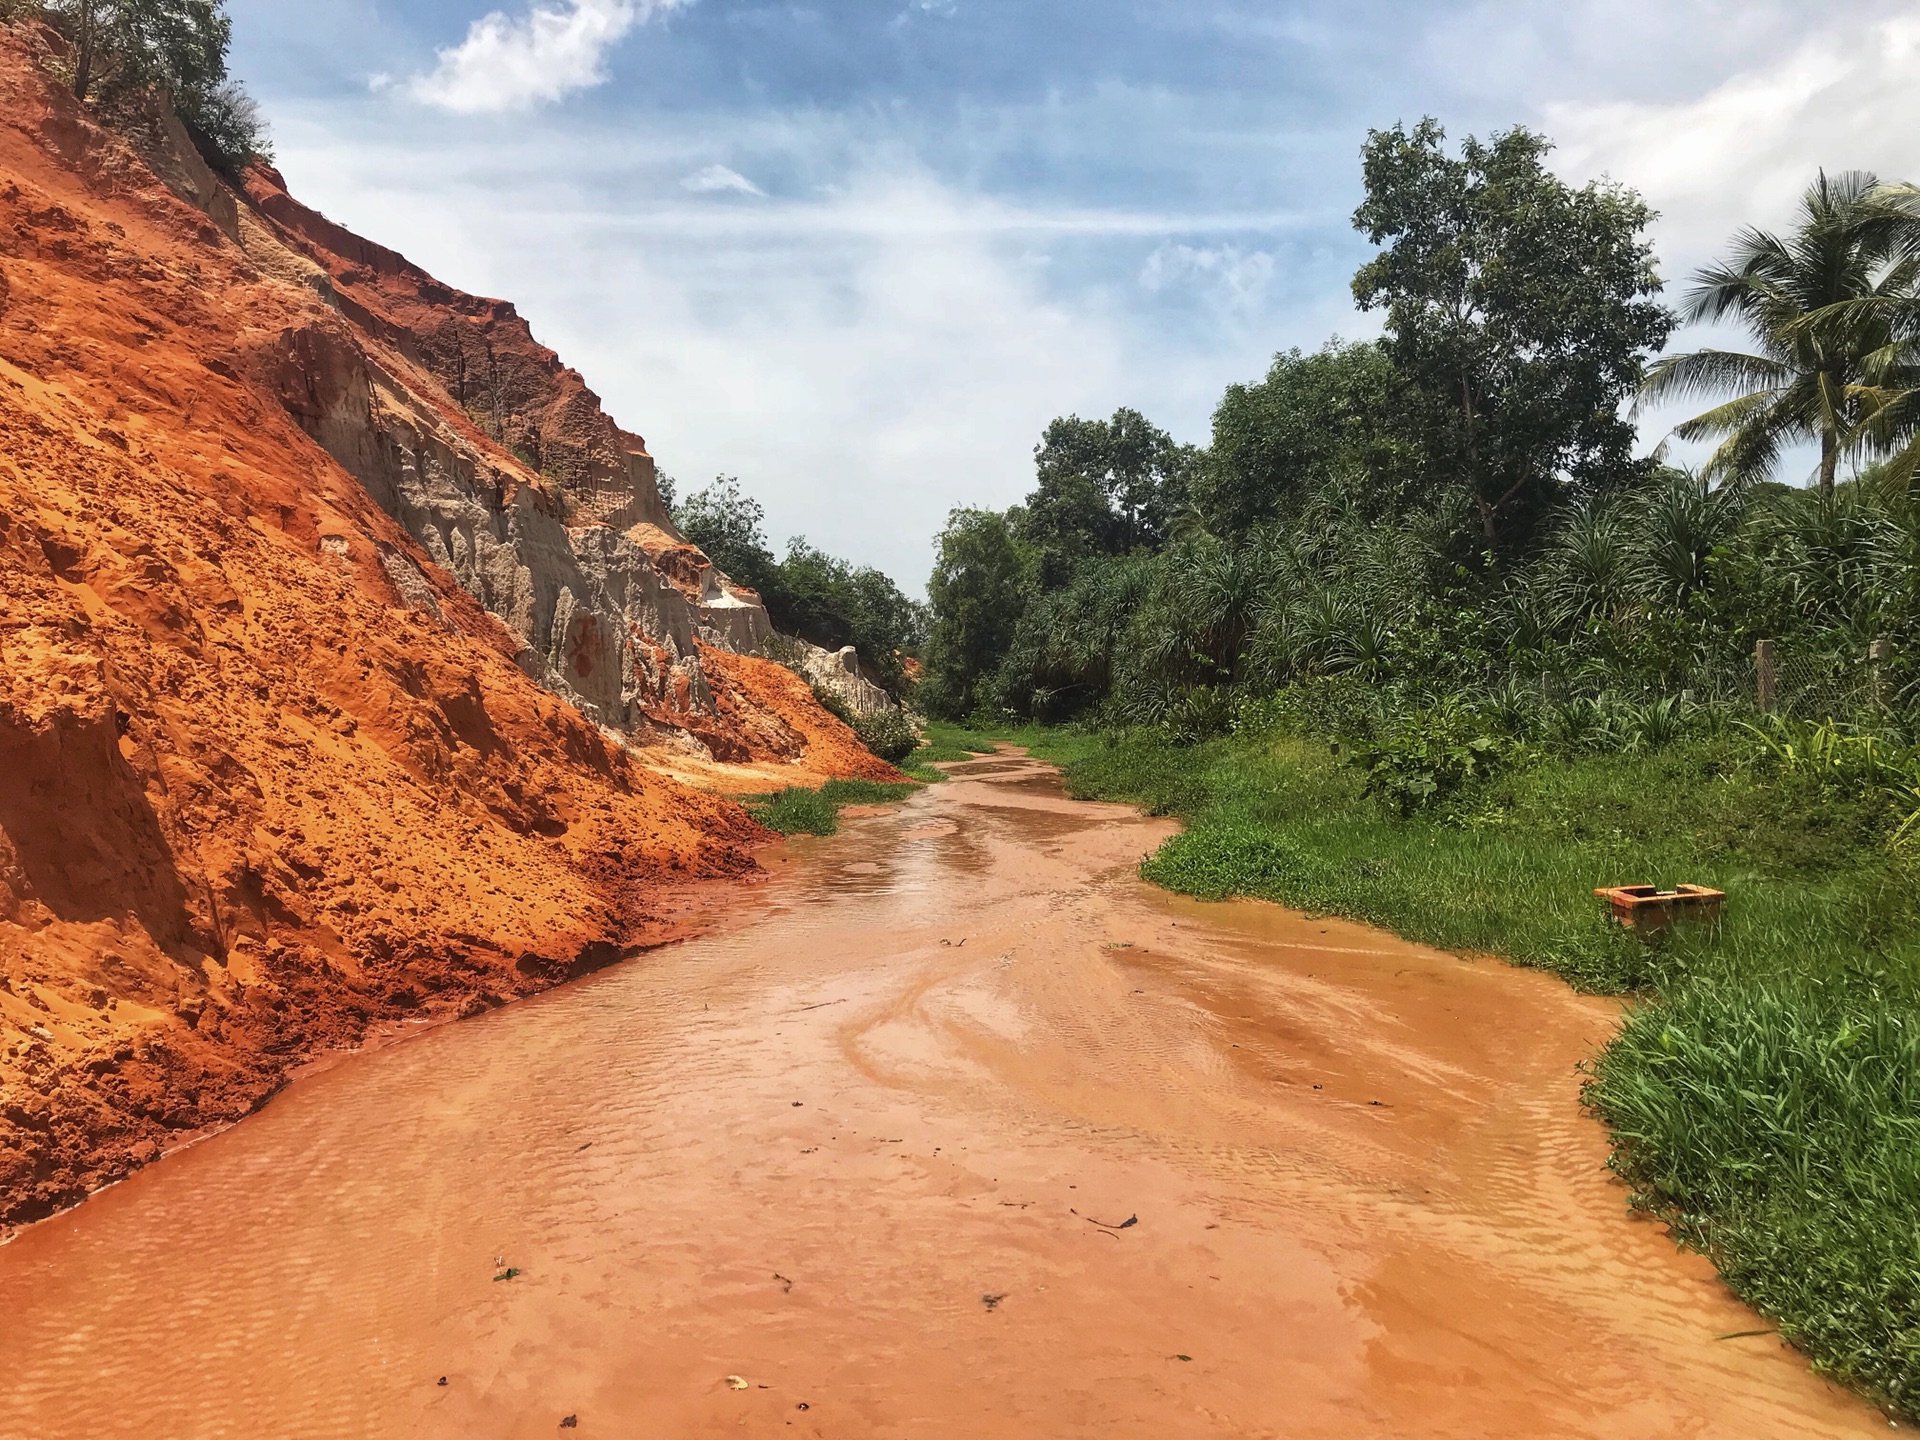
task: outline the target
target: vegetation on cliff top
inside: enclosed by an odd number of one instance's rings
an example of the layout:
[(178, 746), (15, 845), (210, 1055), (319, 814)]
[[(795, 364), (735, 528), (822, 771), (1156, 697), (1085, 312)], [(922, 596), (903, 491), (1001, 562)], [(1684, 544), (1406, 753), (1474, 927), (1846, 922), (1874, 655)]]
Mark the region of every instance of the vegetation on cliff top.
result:
[(223, 0), (0, 0), (0, 21), (34, 14), (52, 26), (70, 47), (53, 64), (78, 100), (91, 105), (109, 122), (122, 118), (132, 100), (156, 90), (167, 98), (208, 161), (232, 175), (252, 159), (270, 154), (266, 127), (253, 100), (226, 69), (232, 26)]

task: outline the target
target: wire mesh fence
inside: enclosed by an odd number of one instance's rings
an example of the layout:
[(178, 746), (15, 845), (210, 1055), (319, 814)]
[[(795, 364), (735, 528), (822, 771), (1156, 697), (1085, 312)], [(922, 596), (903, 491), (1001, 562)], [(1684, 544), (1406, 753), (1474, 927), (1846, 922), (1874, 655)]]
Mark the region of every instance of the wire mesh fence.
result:
[(1756, 645), (1752, 666), (1752, 701), (1757, 709), (1792, 719), (1871, 725), (1884, 720), (1890, 712), (1892, 654), (1885, 641), (1877, 641), (1862, 652), (1815, 652), (1782, 647), (1763, 640)]
[(1539, 677), (1528, 684), (1538, 686), (1541, 702), (1556, 705), (1603, 690), (1639, 702), (1670, 697), (1696, 704), (1777, 715), (1784, 718), (1876, 728), (1884, 726), (1904, 700), (1894, 677), (1894, 656), (1884, 640), (1859, 652), (1802, 649), (1762, 640), (1750, 654), (1688, 660), (1661, 672), (1624, 677), (1616, 672)]

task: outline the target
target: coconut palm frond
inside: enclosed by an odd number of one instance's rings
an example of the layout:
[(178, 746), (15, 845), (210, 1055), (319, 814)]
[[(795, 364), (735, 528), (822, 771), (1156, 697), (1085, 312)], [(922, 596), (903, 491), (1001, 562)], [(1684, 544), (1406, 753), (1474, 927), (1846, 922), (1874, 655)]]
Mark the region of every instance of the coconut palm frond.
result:
[(1781, 404), (1781, 391), (1758, 391), (1726, 402), (1673, 427), (1672, 433), (1676, 438), (1689, 442), (1715, 439), (1764, 422), (1777, 424), (1790, 414), (1790, 407)]
[(1762, 355), (1714, 349), (1705, 349), (1662, 358), (1650, 366), (1635, 406), (1677, 398), (1691, 398), (1734, 390), (1774, 389), (1790, 381), (1795, 374), (1790, 366)]
[(1920, 387), (1920, 186), (1884, 186), (1871, 171), (1822, 173), (1802, 197), (1795, 227), (1781, 235), (1747, 227), (1732, 237), (1726, 258), (1698, 272), (1680, 310), (1691, 321), (1739, 321), (1752, 337), (1753, 353), (1707, 350), (1663, 358), (1649, 369), (1638, 402), (1732, 393), (1734, 397), (1673, 429), (1681, 439), (1723, 439), (1705, 472), (1712, 479), (1751, 479), (1771, 472), (1788, 440), (1809, 437), (1821, 443), (1820, 487), (1830, 492), (1840, 456), (1901, 446), (1912, 432), (1895, 394)]

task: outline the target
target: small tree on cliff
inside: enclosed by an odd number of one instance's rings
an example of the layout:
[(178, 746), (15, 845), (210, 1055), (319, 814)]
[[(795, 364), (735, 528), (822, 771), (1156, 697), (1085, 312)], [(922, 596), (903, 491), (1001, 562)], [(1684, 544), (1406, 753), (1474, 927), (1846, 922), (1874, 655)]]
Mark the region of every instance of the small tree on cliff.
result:
[(263, 125), (253, 100), (228, 76), (226, 59), (231, 39), (231, 21), (225, 11), (225, 0), (43, 0), (40, 11), (73, 45), (65, 76), (78, 100), (110, 103), (135, 91), (154, 87), (164, 92), (208, 156), (231, 169), (267, 152)]

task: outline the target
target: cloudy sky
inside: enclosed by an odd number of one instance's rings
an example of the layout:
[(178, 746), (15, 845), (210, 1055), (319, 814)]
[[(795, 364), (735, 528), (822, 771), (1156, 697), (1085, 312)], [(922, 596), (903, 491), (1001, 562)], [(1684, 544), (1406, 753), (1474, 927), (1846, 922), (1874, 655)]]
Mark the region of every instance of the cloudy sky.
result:
[(1569, 179), (1606, 174), (1640, 189), (1662, 213), (1656, 236), (1664, 273), (1679, 280), (1741, 222), (1781, 223), (1818, 166), (1920, 178), (1920, 0), (876, 0), (503, 0), (233, 0), (236, 69), (264, 104), (290, 184), (303, 199), (465, 289), (511, 298), (686, 489), (734, 473), (765, 502), (776, 544), (794, 532), (921, 588), (933, 534), (952, 505), (1012, 503), (1030, 486), (1032, 445), (1050, 416), (1137, 407), (1182, 439), (1202, 441), (1222, 386), (1258, 376), (1275, 350), (1374, 333), (1347, 288), (1367, 249), (1348, 221), (1359, 198), (1358, 151), (1368, 128), (1433, 113), (1456, 135), (1525, 123), (1552, 135)]

